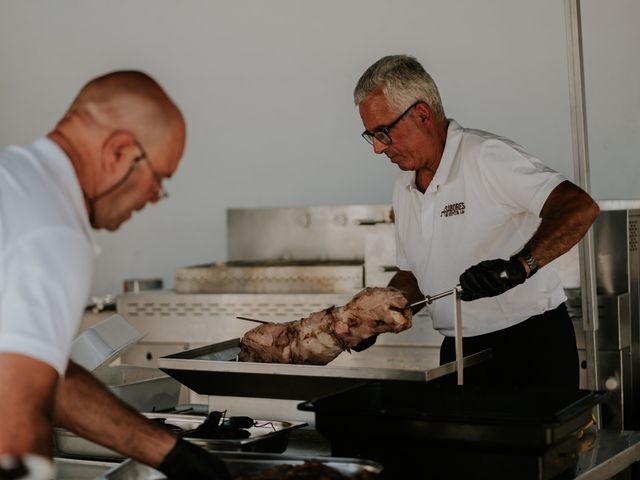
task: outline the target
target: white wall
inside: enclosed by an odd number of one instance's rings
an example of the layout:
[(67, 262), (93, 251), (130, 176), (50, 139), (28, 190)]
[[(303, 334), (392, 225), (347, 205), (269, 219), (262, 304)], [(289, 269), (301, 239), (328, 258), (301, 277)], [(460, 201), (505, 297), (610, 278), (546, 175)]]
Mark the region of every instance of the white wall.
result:
[[(93, 291), (98, 294), (120, 291), (123, 278), (161, 276), (171, 288), (176, 267), (225, 259), (225, 209), (235, 207), (370, 203), (388, 203), (395, 169), (371, 151), (359, 136), (362, 126), (350, 96), (355, 83), (365, 68), (384, 54), (409, 53), (417, 56), (438, 82), (447, 114), (463, 124), (509, 136), (554, 167), (572, 178), (570, 127), (563, 2), (559, 0), (324, 0), (315, 2), (299, 0), (108, 0), (0, 0), (0, 145), (27, 142), (49, 131), (85, 80), (114, 69), (132, 68), (144, 70), (156, 77), (182, 107), (190, 127), (187, 148), (180, 171), (167, 186), (172, 198), (140, 213), (116, 234), (97, 234), (104, 253), (99, 257)], [(598, 197), (640, 197), (637, 172), (640, 99), (638, 59), (640, 3), (635, 0), (583, 1), (588, 105), (594, 194)]]

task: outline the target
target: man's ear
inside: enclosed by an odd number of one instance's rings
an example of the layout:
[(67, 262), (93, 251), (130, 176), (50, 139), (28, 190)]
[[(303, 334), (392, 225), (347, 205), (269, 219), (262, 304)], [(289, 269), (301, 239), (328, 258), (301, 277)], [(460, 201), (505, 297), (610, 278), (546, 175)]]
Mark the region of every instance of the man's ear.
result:
[(432, 117), (432, 111), (429, 105), (425, 102), (421, 102), (416, 105), (415, 109), (418, 115), (419, 120), (423, 124), (427, 123)]
[(122, 130), (118, 130), (111, 133), (103, 143), (102, 148), (102, 156), (101, 167), (106, 173), (111, 174), (111, 173), (125, 171), (130, 168), (132, 161), (139, 153), (135, 136), (130, 132)]

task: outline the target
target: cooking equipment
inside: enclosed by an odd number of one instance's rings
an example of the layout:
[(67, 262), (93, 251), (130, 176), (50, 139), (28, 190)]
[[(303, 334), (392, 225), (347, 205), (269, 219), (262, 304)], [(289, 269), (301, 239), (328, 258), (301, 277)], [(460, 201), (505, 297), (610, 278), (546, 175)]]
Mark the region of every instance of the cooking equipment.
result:
[[(640, 200), (610, 200), (598, 202), (601, 210), (592, 228), (594, 242), (597, 297), (593, 299), (598, 318), (586, 323), (583, 318), (583, 301), (579, 287), (567, 291), (568, 300), (567, 304), (570, 315), (574, 321), (579, 352), (584, 376), (598, 381), (599, 388), (607, 389), (612, 394), (601, 406), (602, 427), (629, 430), (640, 430), (640, 340), (640, 240)], [(587, 378), (583, 378), (581, 385), (587, 385)], [(595, 356), (590, 354), (595, 343)]]
[(419, 305), (426, 304), (430, 304), (434, 301), (441, 298), (454, 294), (456, 289), (460, 289), (460, 285), (458, 285), (452, 289), (433, 295), (428, 295), (422, 300), (413, 303), (408, 306), (412, 308)]
[(180, 384), (156, 368), (131, 365), (117, 365), (102, 367), (93, 372), (94, 376), (109, 388), (113, 394), (138, 411), (144, 412), (161, 411), (170, 409), (176, 406), (180, 392)]
[(94, 480), (101, 475), (113, 468), (116, 464), (112, 462), (100, 461), (96, 461), (80, 459), (54, 458), (54, 463), (56, 471), (54, 480)]
[(356, 291), (364, 287), (364, 276), (362, 263), (353, 261), (318, 261), (289, 260), (276, 262), (270, 261), (240, 261), (217, 263), (183, 268), (179, 268), (176, 273), (176, 292), (181, 293), (339, 293)]
[[(303, 400), (356, 385), (368, 380), (378, 380), (392, 382), (400, 380), (410, 380), (422, 382), (435, 379), (454, 371), (456, 367), (454, 362), (434, 368), (424, 367), (425, 360), (413, 360), (404, 368), (390, 368), (386, 357), (371, 358), (371, 364), (367, 367), (350, 367), (335, 361), (323, 366), (245, 362), (240, 362), (236, 359), (240, 351), (240, 340), (236, 338), (228, 341), (166, 356), (158, 360), (159, 368), (199, 394), (255, 397)], [(463, 361), (465, 368), (490, 358), (490, 351), (483, 351), (467, 357)]]
[(160, 278), (136, 278), (134, 279), (125, 279), (123, 282), (123, 291), (126, 292), (138, 293), (145, 290), (161, 290), (163, 287), (163, 280)]
[(155, 368), (131, 365), (121, 365), (110, 366), (110, 364), (139, 341), (144, 336), (117, 313), (83, 331), (72, 343), (71, 352), (72, 360), (92, 372), (95, 377), (110, 389), (112, 393), (123, 401), (139, 411), (155, 411), (169, 409), (175, 407), (180, 393), (180, 384)]
[(413, 307), (424, 304), (429, 304), (438, 299), (451, 295), (453, 295), (454, 326), (455, 348), (455, 361), (457, 376), (457, 385), (463, 385), (463, 369), (464, 371), (463, 356), (462, 323), (461, 316), (461, 308), (460, 299), (461, 289), (460, 285), (458, 285), (450, 290), (431, 296), (427, 295), (424, 299), (413, 303), (408, 307)]
[[(227, 467), (232, 476), (255, 473), (280, 465), (301, 465), (309, 457), (244, 453), (221, 452), (219, 455)], [(166, 478), (163, 474), (147, 466), (132, 460), (127, 460), (103, 475), (97, 480), (160, 480)], [(362, 473), (368, 473), (370, 478), (379, 474), (382, 470), (382, 466), (378, 463), (366, 460), (350, 458), (334, 458), (318, 457), (317, 460), (325, 465), (333, 468), (349, 478)]]
[[(187, 436), (188, 440), (208, 450), (216, 450), (271, 453), (281, 453), (286, 450), (290, 434), (293, 430), (306, 426), (304, 422), (289, 422), (255, 419), (255, 426), (245, 429), (250, 432), (250, 437), (239, 439), (204, 439)], [(67, 430), (60, 428), (54, 428), (54, 444), (56, 456), (88, 458), (122, 459), (121, 455), (112, 450), (82, 438)], [(204, 422), (205, 417), (200, 415), (188, 415), (169, 413), (144, 413), (145, 416), (152, 419), (157, 418), (165, 419), (165, 423), (175, 425), (186, 431), (194, 429)]]
[(361, 456), (381, 461), (385, 466), (385, 473), (392, 472), (400, 478), (400, 473), (408, 471), (429, 473), (440, 479), (438, 473), (446, 473), (453, 479), (492, 465), (491, 478), (551, 478), (572, 465), (577, 457), (577, 438), (574, 434), (590, 421), (592, 408), (604, 398), (605, 394), (596, 392), (531, 389), (506, 389), (440, 385), (415, 382), (400, 382), (393, 385), (377, 382), (370, 382), (300, 404), (299, 409), (315, 412), (315, 428), (331, 441), (332, 455)]
[(85, 330), (72, 341), (70, 356), (74, 362), (88, 370), (93, 371), (102, 366), (110, 363), (144, 336), (132, 326), (119, 314), (113, 314)]

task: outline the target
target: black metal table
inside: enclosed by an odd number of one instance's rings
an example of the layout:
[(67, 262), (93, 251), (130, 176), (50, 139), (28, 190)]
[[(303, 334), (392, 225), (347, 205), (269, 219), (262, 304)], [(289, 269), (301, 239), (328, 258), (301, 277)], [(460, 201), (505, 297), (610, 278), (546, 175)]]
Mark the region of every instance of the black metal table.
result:
[[(580, 452), (575, 470), (557, 477), (558, 480), (605, 480), (627, 470), (636, 462), (640, 462), (640, 431), (627, 431), (599, 430), (591, 429), (580, 441)], [(320, 456), (331, 456), (331, 443), (313, 429), (305, 428), (291, 432), (289, 445), (285, 453), (293, 455)]]

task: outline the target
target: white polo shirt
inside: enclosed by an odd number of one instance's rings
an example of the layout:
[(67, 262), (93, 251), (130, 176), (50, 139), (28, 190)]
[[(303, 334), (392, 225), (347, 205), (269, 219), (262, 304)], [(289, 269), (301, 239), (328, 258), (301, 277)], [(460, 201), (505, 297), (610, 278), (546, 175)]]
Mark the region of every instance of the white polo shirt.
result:
[[(552, 190), (566, 179), (524, 151), (520, 146), (505, 138), (477, 130), (463, 129), (455, 120), (450, 120), (445, 147), (440, 164), (432, 181), (424, 195), (415, 187), (415, 171), (401, 172), (394, 186), (393, 207), (395, 212), (397, 264), (400, 269), (413, 272), (424, 295), (434, 294), (450, 289), (459, 283), (459, 277), (467, 268), (484, 260), (500, 258), (506, 259), (521, 249), (538, 227), (541, 209)], [(556, 307), (566, 299), (559, 277), (551, 265), (546, 265), (524, 283), (498, 296), (462, 303), (463, 336), (474, 336), (500, 330)], [(429, 308), (434, 327), (446, 336), (453, 336), (453, 305), (449, 297), (434, 302)]]
[(42, 138), (27, 146), (12, 146), (0, 152), (0, 351), (24, 354), (50, 364), (62, 375), (66, 369), (71, 344), (88, 299), (93, 272), (93, 259), (98, 250), (93, 241), (81, 190), (70, 160), (56, 144), (47, 138)]

